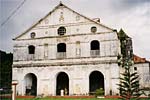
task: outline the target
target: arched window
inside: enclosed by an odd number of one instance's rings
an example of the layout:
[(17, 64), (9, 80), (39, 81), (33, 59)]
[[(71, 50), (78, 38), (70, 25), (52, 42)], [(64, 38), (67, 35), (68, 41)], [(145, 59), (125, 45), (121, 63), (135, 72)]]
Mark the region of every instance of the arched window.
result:
[(64, 27), (59, 27), (58, 30), (58, 34), (60, 35), (64, 35), (66, 32), (66, 28)]
[(35, 46), (31, 45), (29, 47), (28, 45), (28, 50), (29, 54), (35, 54)]
[(66, 44), (64, 43), (59, 43), (57, 46), (57, 58), (66, 58)]
[(100, 52), (100, 46), (99, 41), (95, 40), (93, 40), (90, 45), (91, 47), (91, 56), (99, 56)]
[(94, 40), (91, 42), (91, 50), (99, 50), (100, 49), (99, 42), (100, 41)]
[(64, 43), (59, 43), (57, 46), (57, 52), (66, 52), (66, 44)]

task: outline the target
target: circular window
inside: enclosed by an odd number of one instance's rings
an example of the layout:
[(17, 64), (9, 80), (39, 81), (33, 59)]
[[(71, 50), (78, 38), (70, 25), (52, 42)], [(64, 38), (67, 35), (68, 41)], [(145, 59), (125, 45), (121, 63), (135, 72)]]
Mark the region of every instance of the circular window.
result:
[(47, 19), (45, 19), (45, 24), (48, 24), (49, 22), (49, 20)]
[(76, 21), (79, 21), (80, 20), (80, 16), (76, 16)]
[(58, 34), (60, 35), (64, 35), (66, 32), (66, 28), (64, 27), (59, 27), (58, 30)]
[(98, 30), (97, 29), (94, 25), (92, 28), (91, 26), (91, 32), (94, 33)]
[(31, 38), (35, 38), (35, 34), (36, 36), (35, 32), (32, 32), (31, 34)]

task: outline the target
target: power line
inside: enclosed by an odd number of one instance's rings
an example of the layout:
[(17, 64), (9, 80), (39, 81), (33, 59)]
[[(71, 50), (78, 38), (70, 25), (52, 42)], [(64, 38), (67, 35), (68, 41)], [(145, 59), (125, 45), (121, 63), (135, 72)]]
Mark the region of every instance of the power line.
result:
[(2, 22), (1, 26), (5, 25), (14, 14), (21, 8), (26, 1), (27, 0), (23, 0), (23, 1), (11, 14), (6, 18), (7, 19)]

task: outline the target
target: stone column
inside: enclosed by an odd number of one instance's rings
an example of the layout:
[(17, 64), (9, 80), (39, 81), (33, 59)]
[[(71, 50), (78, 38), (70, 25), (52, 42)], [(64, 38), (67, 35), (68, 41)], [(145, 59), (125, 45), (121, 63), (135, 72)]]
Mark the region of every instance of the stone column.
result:
[(110, 82), (111, 82), (110, 75), (110, 67), (111, 66), (107, 65), (105, 67), (105, 73), (104, 82), (105, 86), (104, 84), (105, 88), (105, 95), (110, 95), (110, 87), (111, 89)]
[(18, 81), (17, 80), (13, 80), (12, 83), (12, 100), (16, 100), (16, 86), (18, 83)]

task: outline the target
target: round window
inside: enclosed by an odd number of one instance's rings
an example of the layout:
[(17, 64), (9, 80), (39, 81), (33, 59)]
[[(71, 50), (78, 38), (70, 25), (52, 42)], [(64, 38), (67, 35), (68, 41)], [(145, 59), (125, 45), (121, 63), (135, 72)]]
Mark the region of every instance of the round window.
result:
[(35, 32), (32, 32), (31, 34), (31, 38), (35, 38), (35, 34), (36, 36)]
[(64, 27), (59, 27), (58, 30), (58, 34), (60, 35), (64, 35), (66, 32), (66, 28)]
[(92, 27), (91, 28), (91, 32), (93, 33), (97, 32), (97, 28), (94, 26)]

